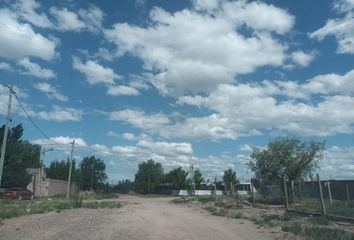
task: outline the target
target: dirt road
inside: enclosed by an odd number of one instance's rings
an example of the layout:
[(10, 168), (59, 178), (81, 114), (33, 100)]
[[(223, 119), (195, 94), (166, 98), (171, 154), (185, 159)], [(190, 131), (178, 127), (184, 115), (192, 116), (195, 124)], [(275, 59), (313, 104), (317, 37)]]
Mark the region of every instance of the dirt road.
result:
[(245, 220), (239, 220), (213, 216), (197, 207), (188, 207), (176, 205), (169, 202), (172, 199), (164, 198), (144, 198), (136, 196), (122, 196), (119, 201), (126, 201), (129, 203), (120, 209), (81, 209), (69, 210), (59, 213), (51, 213), (21, 217), (3, 221), (4, 225), (0, 227), (0, 239), (23, 240), (106, 240), (116, 239), (123, 240), (211, 240), (236, 240), (271, 239), (283, 239), (280, 233), (271, 233), (267, 230), (258, 228), (250, 222)]

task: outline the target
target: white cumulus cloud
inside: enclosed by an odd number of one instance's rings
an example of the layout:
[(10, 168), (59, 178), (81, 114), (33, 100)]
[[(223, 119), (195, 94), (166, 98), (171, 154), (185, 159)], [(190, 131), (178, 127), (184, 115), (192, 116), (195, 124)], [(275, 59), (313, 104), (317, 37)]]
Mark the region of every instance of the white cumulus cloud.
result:
[(110, 85), (112, 86), (108, 86), (107, 94), (113, 96), (120, 96), (124, 95), (131, 96), (136, 96), (140, 94), (138, 90), (134, 88), (129, 86), (126, 86), (122, 85), (118, 86)]
[(309, 34), (310, 37), (316, 39), (320, 41), (324, 39), (325, 37), (330, 36), (334, 36), (337, 42), (337, 52), (341, 54), (354, 54), (354, 5), (352, 0), (337, 0), (334, 4), (334, 9), (338, 12), (338, 17), (328, 19), (325, 25), (319, 29)]
[[(176, 95), (182, 95), (189, 92), (208, 92), (221, 83), (231, 83), (238, 74), (250, 73), (263, 66), (280, 66), (285, 62), (287, 46), (279, 41), (272, 33), (284, 34), (291, 29), (294, 24), (294, 17), (284, 10), (264, 3), (239, 1), (237, 2), (222, 2), (215, 13), (210, 13), (206, 11), (190, 10), (186, 9), (172, 13), (166, 11), (160, 8), (154, 8), (150, 13), (151, 24), (147, 27), (141, 27), (125, 23), (114, 24), (112, 28), (104, 31), (106, 39), (116, 44), (119, 56), (129, 53), (143, 60), (145, 72), (154, 72), (149, 79), (154, 86), (163, 94)], [(195, 1), (198, 6), (211, 7), (215, 6), (215, 1)], [(249, 27), (252, 32), (251, 36), (246, 36), (238, 29), (245, 25)]]
[(38, 57), (45, 60), (50, 60), (54, 58), (56, 45), (55, 42), (45, 37), (39, 33), (36, 33), (29, 24), (19, 22), (17, 15), (13, 12), (7, 9), (0, 9), (0, 52), (0, 56), (5, 58), (12, 59), (20, 59), (27, 56), (31, 56)]
[(9, 71), (13, 70), (13, 69), (10, 64), (9, 64), (5, 62), (0, 62), (0, 70), (5, 70)]
[(32, 86), (35, 86), (33, 87), (44, 93), (46, 93), (47, 97), (51, 99), (55, 99), (61, 101), (66, 102), (68, 101), (68, 97), (60, 93), (59, 92), (56, 88), (49, 84), (44, 82), (39, 82), (41, 83), (36, 83)]
[(18, 61), (18, 64), (25, 69), (25, 71), (21, 71), (21, 74), (33, 76), (44, 79), (48, 79), (53, 78), (56, 76), (54, 72), (50, 69), (42, 68), (39, 64), (31, 62), (28, 58), (23, 58)]
[(97, 84), (103, 83), (106, 84), (114, 84), (116, 80), (120, 78), (120, 76), (113, 71), (114, 70), (108, 67), (105, 67), (96, 62), (91, 60), (87, 60), (86, 62), (82, 62), (78, 57), (73, 57), (73, 68), (79, 71), (84, 74), (88, 83), (92, 85)]
[(292, 60), (294, 63), (303, 67), (305, 67), (309, 66), (312, 61), (313, 61), (315, 57), (313, 53), (306, 53), (302, 51), (296, 51), (292, 53), (291, 52), (291, 56)]
[(30, 116), (38, 118), (44, 120), (59, 122), (70, 121), (81, 121), (82, 117), (84, 113), (82, 110), (68, 107), (62, 107), (54, 105), (51, 110), (47, 111), (35, 111), (27, 107), (27, 111)]
[(68, 31), (72, 30), (75, 31), (79, 31), (85, 28), (86, 27), (85, 22), (84, 22), (78, 18), (80, 17), (74, 12), (67, 9), (68, 8), (58, 9), (57, 7), (53, 7), (50, 9), (50, 13), (56, 18), (57, 29), (63, 31)]
[(38, 9), (40, 9), (42, 5), (38, 2), (34, 0), (18, 0), (14, 5), (14, 9), (21, 19), (23, 19), (29, 22), (35, 26), (46, 28), (53, 28), (54, 24), (49, 20), (48, 16), (44, 13), (38, 13)]

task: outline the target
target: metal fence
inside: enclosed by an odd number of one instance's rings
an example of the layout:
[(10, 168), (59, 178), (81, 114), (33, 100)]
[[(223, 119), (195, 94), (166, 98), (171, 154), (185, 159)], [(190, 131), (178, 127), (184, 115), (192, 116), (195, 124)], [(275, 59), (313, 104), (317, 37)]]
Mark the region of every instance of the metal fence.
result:
[(354, 181), (320, 180), (318, 174), (316, 180), (312, 181), (284, 181), (284, 191), (285, 200), (288, 210), (320, 215), (324, 215), (332, 217), (354, 219), (354, 198)]

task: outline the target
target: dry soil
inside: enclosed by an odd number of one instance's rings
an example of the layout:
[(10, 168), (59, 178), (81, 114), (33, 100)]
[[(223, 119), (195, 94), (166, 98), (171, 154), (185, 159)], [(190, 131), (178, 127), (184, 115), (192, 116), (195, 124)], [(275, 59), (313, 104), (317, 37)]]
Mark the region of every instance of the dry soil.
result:
[(120, 197), (118, 201), (125, 201), (128, 203), (119, 209), (82, 209), (68, 210), (58, 213), (54, 212), (43, 214), (26, 216), (2, 221), (5, 223), (0, 227), (0, 239), (13, 240), (104, 240), (118, 239), (123, 240), (226, 240), (286, 239), (282, 233), (260, 228), (249, 221), (240, 219), (231, 219), (223, 217), (212, 216), (208, 213), (198, 207), (190, 207), (182, 206), (170, 203), (171, 198), (147, 198), (136, 196), (126, 195)]

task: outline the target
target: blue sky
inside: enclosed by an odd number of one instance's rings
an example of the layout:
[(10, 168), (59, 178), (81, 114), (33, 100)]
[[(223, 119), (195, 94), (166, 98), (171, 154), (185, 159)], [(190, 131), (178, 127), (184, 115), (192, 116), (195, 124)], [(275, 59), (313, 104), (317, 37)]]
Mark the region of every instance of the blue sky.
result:
[[(239, 178), (248, 179), (253, 175), (246, 167), (252, 146), (264, 147), (270, 139), (279, 136), (296, 136), (304, 140), (326, 140), (326, 148), (319, 172), (323, 178), (352, 179), (354, 174), (354, 65), (354, 0), (279, 1), (236, 1), (216, 0), (164, 1), (142, 0), (102, 1), (39, 1), (31, 0), (13, 1), (1, 0), (0, 5), (0, 81), (14, 86), (29, 115), (52, 140), (62, 145), (54, 145), (40, 134), (28, 120), (15, 101), (13, 105), (12, 126), (23, 122), (26, 139), (56, 150), (46, 153), (45, 163), (58, 159), (67, 159), (69, 152), (69, 142), (76, 139), (75, 158), (80, 159), (84, 156), (94, 154), (105, 160), (110, 182), (133, 177), (139, 162), (152, 158), (161, 162), (166, 170), (179, 166), (187, 169), (190, 163), (201, 169), (207, 178), (220, 177), (224, 169), (231, 167), (235, 169)], [(0, 115), (5, 116), (8, 90), (0, 85)]]

